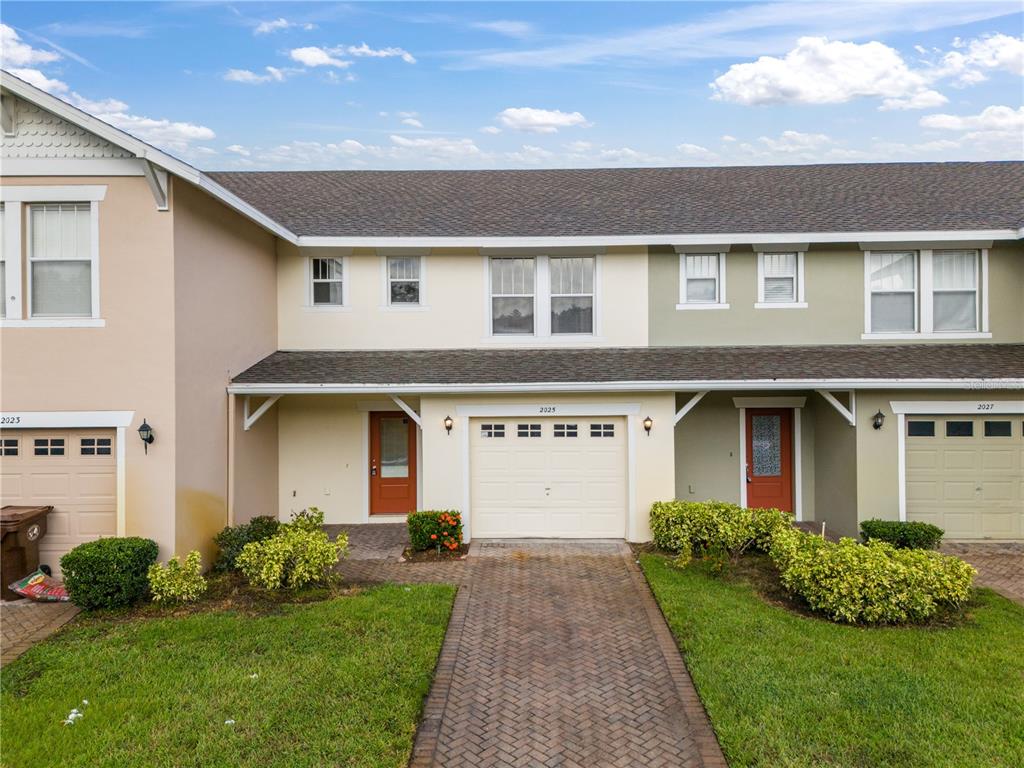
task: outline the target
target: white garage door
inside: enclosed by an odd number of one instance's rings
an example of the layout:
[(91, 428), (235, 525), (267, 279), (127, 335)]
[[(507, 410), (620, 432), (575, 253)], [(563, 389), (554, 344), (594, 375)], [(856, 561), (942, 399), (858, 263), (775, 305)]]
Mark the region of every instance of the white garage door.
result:
[(626, 422), (624, 418), (535, 418), (489, 419), (471, 420), (471, 492), (472, 536), (482, 538), (525, 537), (584, 538), (625, 538), (627, 500), (627, 455)]
[(932, 523), (944, 529), (948, 539), (1024, 539), (1024, 424), (1020, 416), (915, 416), (906, 417), (907, 485), (906, 494), (908, 519)]
[(116, 451), (114, 430), (48, 430), (7, 430), (0, 432), (0, 499), (3, 505), (51, 505), (55, 508), (48, 517), (46, 534), (40, 542), (40, 562), (50, 566), (58, 576), (60, 557), (78, 544), (104, 536), (116, 536)]

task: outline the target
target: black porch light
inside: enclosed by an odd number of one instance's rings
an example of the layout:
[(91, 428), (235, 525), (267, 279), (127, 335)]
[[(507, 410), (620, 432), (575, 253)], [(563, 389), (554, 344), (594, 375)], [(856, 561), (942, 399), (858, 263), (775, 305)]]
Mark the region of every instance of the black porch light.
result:
[(144, 417), (143, 422), (138, 429), (139, 435), (144, 444), (145, 452), (148, 455), (148, 445), (154, 442), (154, 436), (152, 427), (148, 423)]
[(880, 409), (873, 417), (872, 421), (872, 425), (875, 430), (880, 430), (883, 425), (885, 417), (884, 413)]
[(649, 437), (651, 430), (653, 426), (653, 419), (649, 416), (644, 418), (642, 425)]
[(449, 415), (444, 418), (443, 423), (447, 433), (450, 434), (454, 423), (452, 417)]

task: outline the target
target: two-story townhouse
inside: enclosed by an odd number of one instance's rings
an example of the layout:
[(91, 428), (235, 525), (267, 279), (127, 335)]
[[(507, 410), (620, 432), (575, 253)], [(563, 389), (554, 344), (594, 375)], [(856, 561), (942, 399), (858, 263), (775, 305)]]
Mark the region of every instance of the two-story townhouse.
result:
[[(198, 208), (219, 209), (268, 246), (206, 273), (225, 257), (212, 242), (186, 283), (175, 267), (174, 317), (228, 307), (235, 349), (207, 348), (200, 320), (173, 344), (190, 369), (147, 373), (149, 383), (178, 382), (170, 398), (186, 391), (218, 408), (176, 452), (211, 469), (224, 493), (210, 519), (238, 521), (318, 505), (332, 523), (390, 522), (417, 508), (459, 508), (469, 537), (649, 538), (648, 509), (654, 500), (718, 498), (785, 509), (849, 535), (868, 517), (935, 520), (954, 538), (1024, 538), (1024, 248), (1022, 244), (1024, 164), (1010, 162), (538, 171), (191, 173), (172, 186), (191, 190)], [(32, 401), (27, 382), (17, 404), (5, 397), (4, 416), (31, 400), (41, 412), (74, 401), (76, 387), (66, 376)], [(178, 552), (208, 534), (211, 527), (160, 541)], [(128, 477), (146, 467), (136, 439), (126, 463)], [(175, 215), (175, 244), (188, 238), (189, 220)], [(269, 296), (263, 269), (273, 265)], [(3, 360), (25, 361), (28, 349)]]
[[(212, 535), (225, 524), (227, 505), (227, 384), (231, 376), (277, 349), (275, 225), (187, 165), (5, 73), (0, 82), (3, 120), (0, 147), (2, 249), (0, 253), (0, 496), (3, 504), (54, 505), (41, 547), (41, 560), (59, 571), (59, 556), (80, 542), (107, 535), (143, 535), (159, 542), (162, 556), (197, 548), (212, 555)], [(276, 484), (263, 490), (251, 479), (240, 494), (276, 494)], [(143, 442), (137, 431), (145, 422), (153, 442)]]

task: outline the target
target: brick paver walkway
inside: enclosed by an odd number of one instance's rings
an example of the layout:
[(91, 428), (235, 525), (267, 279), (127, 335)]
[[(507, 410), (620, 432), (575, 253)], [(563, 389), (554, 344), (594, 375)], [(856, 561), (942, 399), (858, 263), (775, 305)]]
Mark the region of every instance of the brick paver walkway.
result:
[[(672, 637), (625, 543), (475, 542), (461, 572), (448, 571), (462, 583), (415, 744), (411, 766), (564, 766), (726, 766), (722, 753)], [(416, 565), (398, 564), (406, 574)]]
[(991, 588), (1008, 598), (1024, 606), (1024, 543), (1008, 543), (944, 543), (941, 547), (942, 552), (955, 555), (967, 561), (978, 570), (977, 584)]
[(23, 600), (0, 602), (0, 666), (5, 665), (19, 656), (35, 644), (46, 638), (73, 618), (80, 610), (69, 602), (55, 603), (37, 603), (23, 598)]

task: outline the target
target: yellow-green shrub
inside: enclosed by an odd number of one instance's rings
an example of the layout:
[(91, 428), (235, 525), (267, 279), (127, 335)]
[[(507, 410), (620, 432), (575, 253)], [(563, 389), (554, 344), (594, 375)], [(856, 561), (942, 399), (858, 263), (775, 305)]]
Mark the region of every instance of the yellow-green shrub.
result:
[(885, 542), (871, 541), (864, 545), (846, 537), (837, 543), (789, 528), (776, 531), (770, 545), (770, 556), (779, 570), (782, 583), (792, 593), (804, 599), (811, 608), (841, 622), (875, 624), (918, 622), (929, 619), (944, 607), (957, 607), (969, 597), (976, 571), (968, 564), (957, 558), (926, 550), (898, 549)]
[(778, 510), (745, 508), (734, 504), (718, 501), (696, 502), (672, 501), (655, 503), (651, 508), (650, 523), (654, 541), (659, 548), (678, 553), (677, 562), (684, 563), (689, 560), (693, 553), (724, 552), (734, 559), (746, 551), (753, 549), (766, 550), (774, 532), (781, 528), (790, 528), (792, 516)]
[[(276, 534), (268, 539), (246, 544), (235, 563), (251, 584), (268, 589), (277, 589), (282, 587), (295, 588), (313, 584), (322, 584), (326, 582), (332, 569), (347, 550), (347, 536), (341, 534), (332, 542), (327, 533), (317, 526), (311, 525), (308, 516), (297, 518), (295, 523), (281, 525)], [(319, 511), (311, 510), (315, 515)]]
[(197, 599), (207, 590), (207, 584), (202, 574), (201, 557), (199, 551), (191, 551), (182, 564), (177, 556), (172, 557), (166, 565), (155, 563), (148, 569), (148, 581), (152, 599), (156, 602), (189, 602)]

